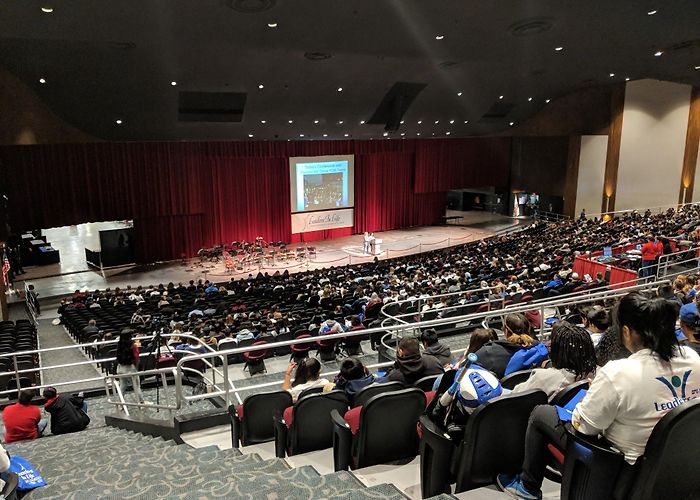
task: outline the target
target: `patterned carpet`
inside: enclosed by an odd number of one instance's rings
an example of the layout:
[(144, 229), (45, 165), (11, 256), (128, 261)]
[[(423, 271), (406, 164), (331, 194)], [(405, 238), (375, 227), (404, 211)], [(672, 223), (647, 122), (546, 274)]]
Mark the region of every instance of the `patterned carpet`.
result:
[(26, 497), (32, 499), (68, 499), (72, 500), (113, 499), (192, 499), (229, 498), (278, 500), (285, 499), (314, 500), (324, 498), (394, 500), (407, 498), (392, 485), (383, 484), (367, 488), (348, 472), (338, 472), (322, 476), (312, 467), (304, 466), (293, 469), (282, 459), (262, 460), (258, 454), (243, 455), (236, 449), (223, 450), (213, 447), (197, 449), (163, 440), (112, 428), (90, 429), (74, 434), (48, 437), (32, 441), (7, 445), (8, 451), (29, 460), (48, 482), (47, 486), (33, 491)]

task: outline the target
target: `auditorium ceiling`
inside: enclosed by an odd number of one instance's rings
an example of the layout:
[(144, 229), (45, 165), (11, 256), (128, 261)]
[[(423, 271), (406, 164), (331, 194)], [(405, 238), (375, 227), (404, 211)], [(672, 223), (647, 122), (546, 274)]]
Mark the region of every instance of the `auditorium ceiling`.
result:
[(185, 140), (360, 139), (454, 137), (498, 133), (520, 124), (558, 98), (584, 88), (621, 83), (627, 79), (656, 78), (700, 86), (700, 0), (501, 0), (497, 1), (411, 0), (5, 0), (0, 5), (0, 65), (23, 81), (61, 118), (87, 133), (106, 140)]

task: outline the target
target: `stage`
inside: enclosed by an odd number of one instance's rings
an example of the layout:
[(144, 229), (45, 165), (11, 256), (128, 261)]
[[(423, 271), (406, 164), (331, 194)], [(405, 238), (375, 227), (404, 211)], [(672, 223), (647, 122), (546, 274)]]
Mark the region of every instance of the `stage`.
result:
[[(104, 276), (98, 271), (86, 269), (84, 248), (97, 226), (81, 225), (50, 229), (52, 241), (60, 244), (62, 263), (54, 266), (28, 267), (26, 275), (15, 281), (15, 288), (24, 289), (23, 279), (33, 284), (43, 299), (71, 294), (76, 290), (90, 290), (140, 285), (147, 285), (203, 279), (222, 282), (246, 277), (250, 274), (283, 272), (287, 270), (291, 273), (330, 267), (369, 262), (376, 256), (362, 254), (363, 234), (327, 240), (289, 245), (288, 249), (296, 251), (296, 247), (315, 247), (315, 255), (299, 260), (293, 259), (282, 262), (271, 262), (258, 266), (247, 266), (242, 270), (227, 270), (223, 261), (215, 262), (202, 261), (198, 258), (141, 266), (130, 266), (104, 271)], [(375, 237), (382, 239), (382, 254), (375, 257), (381, 260), (420, 253), (482, 239), (530, 222), (510, 218), (502, 215), (479, 212), (460, 212), (448, 211), (448, 216), (459, 215), (463, 217), (461, 225), (425, 226), (375, 233)]]

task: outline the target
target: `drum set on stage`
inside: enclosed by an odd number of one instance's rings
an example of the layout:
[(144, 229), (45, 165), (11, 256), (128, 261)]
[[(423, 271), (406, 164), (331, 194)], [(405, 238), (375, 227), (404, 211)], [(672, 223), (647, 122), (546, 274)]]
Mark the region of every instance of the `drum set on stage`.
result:
[(263, 268), (273, 268), (290, 264), (308, 263), (309, 259), (316, 259), (316, 248), (311, 246), (302, 246), (289, 248), (285, 242), (266, 242), (263, 237), (257, 236), (254, 242), (242, 241), (235, 241), (228, 245), (217, 245), (213, 247), (200, 249), (197, 254), (202, 263), (208, 262), (215, 263), (223, 262), (227, 272), (232, 273), (239, 271), (249, 271), (255, 268), (259, 271)]

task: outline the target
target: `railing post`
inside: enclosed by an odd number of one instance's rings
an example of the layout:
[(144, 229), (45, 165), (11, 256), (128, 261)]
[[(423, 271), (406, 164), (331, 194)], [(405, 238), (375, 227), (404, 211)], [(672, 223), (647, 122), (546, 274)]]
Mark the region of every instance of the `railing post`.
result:
[(225, 403), (225, 407), (228, 411), (230, 404), (230, 384), (228, 376), (228, 356), (223, 354), (222, 359), (223, 366), (224, 388), (225, 392), (224, 397)]
[(17, 363), (16, 354), (13, 354), (13, 363), (15, 374), (16, 385), (17, 391), (19, 391), (21, 387), (20, 386), (20, 380), (18, 372), (18, 368)]

